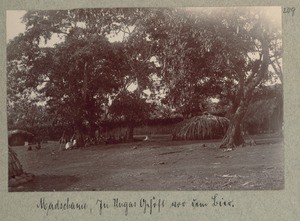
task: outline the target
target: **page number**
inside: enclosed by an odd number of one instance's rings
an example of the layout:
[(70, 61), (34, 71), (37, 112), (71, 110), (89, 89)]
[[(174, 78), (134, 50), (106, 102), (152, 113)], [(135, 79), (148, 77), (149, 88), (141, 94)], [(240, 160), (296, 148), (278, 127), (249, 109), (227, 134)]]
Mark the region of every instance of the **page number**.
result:
[(283, 13), (286, 14), (291, 14), (293, 17), (296, 9), (295, 7), (286, 7), (284, 8), (283, 9)]

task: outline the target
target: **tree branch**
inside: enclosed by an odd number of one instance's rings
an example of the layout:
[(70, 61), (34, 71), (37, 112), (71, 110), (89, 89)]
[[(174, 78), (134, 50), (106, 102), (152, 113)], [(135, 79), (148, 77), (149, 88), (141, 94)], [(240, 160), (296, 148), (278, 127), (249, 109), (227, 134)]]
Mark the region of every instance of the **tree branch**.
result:
[(247, 100), (248, 103), (250, 101), (252, 97), (252, 93), (255, 88), (262, 80), (265, 76), (268, 70), (269, 62), (269, 52), (268, 43), (265, 37), (263, 35), (261, 41), (262, 52), (261, 56), (262, 60), (260, 63), (260, 67), (258, 71), (257, 70), (257, 74), (255, 77), (254, 76), (252, 81), (249, 81), (248, 85), (246, 87), (245, 93), (245, 97)]
[[(275, 72), (279, 78), (282, 83), (283, 81), (282, 70), (280, 65), (279, 64), (278, 59), (274, 59), (272, 62), (270, 59), (270, 64), (271, 64)], [(278, 70), (276, 67), (274, 63), (275, 60), (277, 65), (278, 65)]]

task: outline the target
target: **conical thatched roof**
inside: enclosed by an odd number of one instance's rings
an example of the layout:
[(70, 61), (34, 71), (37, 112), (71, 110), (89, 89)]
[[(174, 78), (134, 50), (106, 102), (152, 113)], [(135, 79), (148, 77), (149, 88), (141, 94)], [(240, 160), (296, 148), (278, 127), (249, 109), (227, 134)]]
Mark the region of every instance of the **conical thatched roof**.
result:
[(24, 145), (26, 140), (27, 141), (29, 142), (34, 140), (35, 135), (31, 133), (24, 130), (23, 130), (15, 129), (17, 130), (12, 130), (8, 131), (8, 141), (10, 146), (13, 146)]
[(9, 149), (9, 177), (13, 177), (18, 176), (24, 173), (23, 172), (22, 166), (20, 162), (17, 157), (17, 155), (10, 147)]
[(27, 182), (31, 181), (33, 179), (33, 175), (28, 173), (26, 173), (24, 172), (21, 164), (17, 157), (17, 155), (9, 146), (9, 160), (8, 158), (9, 176), (8, 183), (9, 187), (15, 187)]
[(17, 129), (16, 130), (12, 130), (8, 131), (8, 137), (10, 137), (17, 134), (20, 134), (28, 136), (33, 136), (35, 135), (31, 133), (23, 130)]
[(229, 125), (229, 121), (227, 118), (223, 117), (216, 116), (209, 114), (205, 114), (201, 116), (196, 116), (187, 120), (185, 120), (177, 125), (173, 133), (173, 140), (194, 140), (199, 139), (197, 140), (212, 139), (219, 139), (223, 137), (224, 136)]

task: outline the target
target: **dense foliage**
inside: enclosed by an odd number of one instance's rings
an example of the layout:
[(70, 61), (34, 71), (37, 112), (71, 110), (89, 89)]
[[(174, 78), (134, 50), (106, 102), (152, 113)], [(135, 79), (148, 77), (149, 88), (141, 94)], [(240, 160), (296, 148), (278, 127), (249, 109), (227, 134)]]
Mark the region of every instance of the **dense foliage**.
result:
[[(23, 18), (27, 30), (9, 42), (7, 48), (9, 124), (17, 128), (22, 115), (27, 116), (31, 108), (37, 112), (41, 109), (47, 120), (40, 117), (36, 124), (50, 123), (78, 129), (88, 128), (82, 132), (91, 134), (103, 122), (118, 119), (128, 123), (130, 137), (133, 133), (133, 127), (155, 117), (164, 117), (181, 116), (187, 118), (199, 115), (208, 110), (224, 114), (230, 119), (230, 124), (221, 147), (237, 146), (244, 142), (241, 132), (241, 125), (246, 115), (256, 114), (248, 108), (254, 105), (260, 108), (259, 100), (253, 100), (262, 86), (272, 83), (282, 83), (281, 60), (281, 33), (280, 26), (273, 25), (270, 13), (264, 8), (227, 8), (220, 9), (178, 8), (143, 8), (115, 9), (82, 9), (54, 11), (28, 11)], [(32, 100), (31, 107), (20, 109), (23, 99)], [(47, 41), (54, 38), (61, 39), (54, 45), (47, 45)], [(20, 124), (33, 125), (28, 119)]]

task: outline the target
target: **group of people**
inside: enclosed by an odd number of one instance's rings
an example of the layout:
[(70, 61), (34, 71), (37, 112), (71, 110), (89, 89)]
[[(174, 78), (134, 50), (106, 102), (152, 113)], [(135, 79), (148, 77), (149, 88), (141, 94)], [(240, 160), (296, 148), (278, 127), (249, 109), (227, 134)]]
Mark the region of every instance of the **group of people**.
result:
[(29, 140), (25, 142), (25, 146), (29, 146), (27, 148), (28, 151), (32, 151), (35, 147), (36, 150), (40, 150), (41, 148), (41, 144), (42, 142), (40, 137), (39, 136), (35, 136), (30, 139), (27, 139)]
[(79, 130), (75, 130), (74, 134), (72, 136), (68, 136), (68, 134), (64, 131), (62, 136), (59, 141), (60, 145), (60, 150), (68, 150), (80, 148), (85, 148), (90, 146), (93, 145), (106, 144), (104, 145), (111, 144), (126, 142), (126, 136), (121, 135), (117, 136), (113, 135), (115, 134), (111, 134), (108, 136), (103, 136), (103, 134), (100, 130), (96, 130), (94, 134), (94, 136), (83, 134), (80, 133)]
[(78, 148), (80, 147), (80, 143), (82, 139), (81, 138), (80, 134), (78, 130), (77, 129), (70, 139), (69, 137), (65, 131), (64, 131), (62, 136), (59, 141), (60, 145), (60, 150), (69, 150), (74, 148)]

